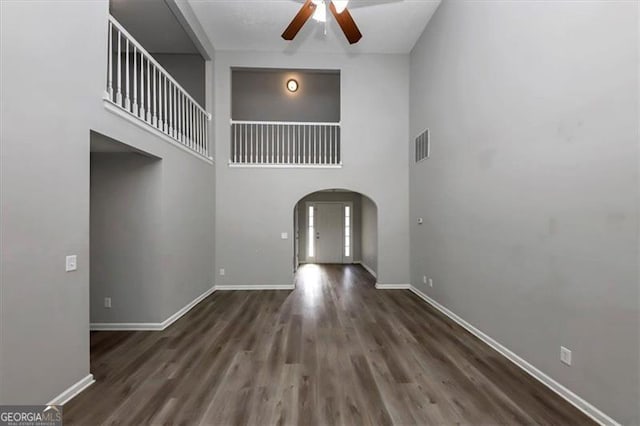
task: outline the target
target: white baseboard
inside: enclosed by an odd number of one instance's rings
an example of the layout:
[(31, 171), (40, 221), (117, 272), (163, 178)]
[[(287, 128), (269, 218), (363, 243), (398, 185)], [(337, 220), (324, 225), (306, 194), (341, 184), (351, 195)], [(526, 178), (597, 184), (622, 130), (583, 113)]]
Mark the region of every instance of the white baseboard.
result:
[(411, 284), (390, 284), (376, 283), (375, 286), (376, 289), (387, 290), (411, 289)]
[(599, 424), (604, 425), (619, 426), (619, 423), (579, 396), (507, 348), (488, 335), (483, 332), (436, 301), (428, 296), (419, 289), (414, 286), (410, 286), (410, 290), (422, 299), (484, 342), (520, 368), (554, 392), (573, 405)]
[(295, 290), (295, 284), (267, 285), (233, 285), (229, 284), (227, 285), (216, 285), (214, 289), (223, 291), (232, 290), (242, 291), (253, 290), (261, 291), (262, 290)]
[(160, 323), (90, 323), (90, 331), (161, 331), (167, 328), (184, 315), (201, 301), (218, 289), (214, 286), (207, 290), (181, 309), (162, 322)]
[(375, 278), (377, 279), (377, 273), (370, 267), (365, 263), (362, 261), (356, 261), (355, 264), (359, 264), (361, 266)]
[(65, 390), (57, 396), (47, 403), (47, 405), (63, 405), (65, 404), (77, 395), (95, 382), (94, 378), (92, 374), (89, 374)]
[(90, 331), (162, 331), (164, 328), (162, 323), (90, 323)]

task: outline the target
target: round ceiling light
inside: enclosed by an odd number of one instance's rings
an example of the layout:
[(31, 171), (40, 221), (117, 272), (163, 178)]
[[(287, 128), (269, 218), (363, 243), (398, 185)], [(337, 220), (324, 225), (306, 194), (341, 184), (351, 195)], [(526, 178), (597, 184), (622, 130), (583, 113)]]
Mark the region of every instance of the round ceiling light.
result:
[(286, 84), (287, 89), (291, 92), (295, 92), (298, 90), (299, 86), (297, 80), (293, 79), (289, 79)]

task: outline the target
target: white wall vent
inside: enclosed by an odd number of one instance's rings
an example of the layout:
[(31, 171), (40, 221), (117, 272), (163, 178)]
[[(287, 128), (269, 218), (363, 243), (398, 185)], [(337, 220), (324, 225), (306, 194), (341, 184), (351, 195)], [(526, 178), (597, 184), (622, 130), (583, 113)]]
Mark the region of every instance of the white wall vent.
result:
[(416, 163), (431, 157), (430, 156), (430, 131), (431, 130), (427, 129), (419, 135), (415, 140), (415, 161)]

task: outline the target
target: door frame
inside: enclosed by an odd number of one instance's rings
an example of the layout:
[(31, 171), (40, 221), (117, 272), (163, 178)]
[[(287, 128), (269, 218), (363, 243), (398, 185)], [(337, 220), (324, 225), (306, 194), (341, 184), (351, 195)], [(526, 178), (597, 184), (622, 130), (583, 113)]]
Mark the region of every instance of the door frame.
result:
[[(317, 210), (317, 204), (338, 204), (343, 205), (342, 214), (342, 219), (341, 223), (343, 228), (342, 233), (343, 237), (341, 241), (342, 255), (342, 264), (349, 264), (353, 263), (354, 253), (354, 249), (353, 238), (354, 240), (353, 224), (354, 210), (352, 201), (305, 201), (304, 221), (305, 243), (305, 263), (317, 263), (316, 256), (312, 257), (309, 256), (309, 237), (308, 232), (309, 228), (308, 224), (309, 220), (309, 206), (314, 206), (314, 219), (317, 217), (315, 213)], [(350, 256), (345, 256), (344, 249), (344, 206), (350, 206), (350, 237)], [(312, 239), (314, 244), (314, 252), (317, 252), (316, 241), (315, 234)], [(314, 232), (317, 228), (317, 218), (314, 224)]]

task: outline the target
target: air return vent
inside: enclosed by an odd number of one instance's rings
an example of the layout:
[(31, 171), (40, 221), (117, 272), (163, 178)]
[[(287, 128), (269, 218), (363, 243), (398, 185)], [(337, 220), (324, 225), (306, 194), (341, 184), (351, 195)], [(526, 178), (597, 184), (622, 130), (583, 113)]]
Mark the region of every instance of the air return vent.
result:
[(419, 135), (415, 140), (415, 162), (419, 162), (426, 159), (430, 157), (430, 133), (429, 129), (427, 129)]

